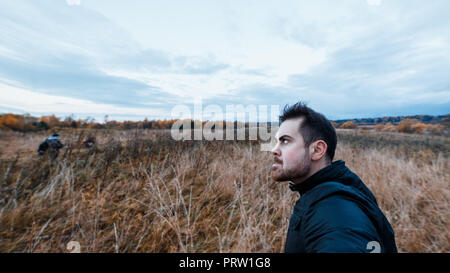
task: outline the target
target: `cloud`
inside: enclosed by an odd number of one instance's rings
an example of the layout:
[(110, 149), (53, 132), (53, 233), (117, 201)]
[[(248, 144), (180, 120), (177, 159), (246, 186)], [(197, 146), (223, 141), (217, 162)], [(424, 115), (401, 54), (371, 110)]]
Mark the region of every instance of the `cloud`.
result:
[(381, 0), (367, 0), (367, 4), (370, 5), (377, 5), (377, 6), (381, 4)]
[(172, 69), (172, 63), (171, 56), (162, 51), (149, 49), (142, 50), (138, 44), (122, 29), (101, 15), (83, 8), (73, 10), (59, 2), (49, 1), (43, 1), (37, 3), (26, 1), (18, 1), (14, 4), (2, 2), (0, 6), (0, 33), (3, 38), (0, 42), (0, 79), (4, 82), (12, 83), (16, 86), (28, 90), (45, 94), (81, 99), (118, 106), (139, 107), (153, 105), (157, 103), (176, 103), (180, 100), (176, 95), (169, 93), (154, 85), (131, 78), (110, 75), (104, 71), (105, 67), (109, 69), (119, 68), (134, 71), (159, 71)]
[(391, 36), (384, 36), (380, 32), (378, 40), (361, 40), (353, 46), (339, 50), (329, 56), (328, 61), (305, 74), (291, 75), (289, 81), (292, 88), (300, 90), (324, 109), (332, 109), (336, 115), (366, 113), (370, 112), (374, 114), (386, 112), (398, 112), (399, 108), (412, 114), (416, 111), (428, 109), (428, 113), (440, 113), (435, 111), (437, 110), (445, 112), (443, 105), (448, 105), (450, 101), (450, 80), (444, 75), (450, 68), (450, 64), (445, 57), (447, 49), (431, 49), (428, 45), (416, 42), (410, 38)]
[(178, 72), (188, 74), (213, 74), (221, 70), (228, 68), (230, 65), (222, 63), (216, 61), (213, 56), (203, 57), (193, 57), (177, 56), (174, 61), (176, 67), (179, 67)]
[(66, 0), (67, 4), (71, 6), (74, 5), (81, 5), (81, 0)]
[[(210, 75), (227, 68), (227, 64), (217, 61), (214, 56), (183, 56), (156, 49), (143, 49), (127, 32), (104, 16), (98, 13), (82, 7), (74, 10), (57, 2), (45, 0), (36, 3), (18, 0), (15, 4), (1, 2), (0, 32), (4, 38), (0, 42), (0, 77), (8, 79), (34, 91), (50, 94), (63, 94), (70, 97), (81, 98), (119, 105), (140, 105), (149, 101), (159, 101), (176, 102), (176, 94), (170, 90), (164, 90), (151, 82), (141, 80), (142, 75), (178, 74), (183, 75)], [(122, 77), (112, 75), (124, 72), (127, 76)], [(185, 89), (184, 94), (191, 91)], [(138, 77), (128, 77), (134, 74)], [(146, 98), (141, 95), (146, 93)], [(168, 79), (171, 83), (174, 79)]]
[[(79, 100), (128, 110), (133, 107), (160, 110), (181, 103), (189, 103), (201, 95), (207, 104), (285, 104), (305, 99), (312, 106), (330, 116), (343, 117), (352, 114), (359, 116), (369, 113), (404, 111), (410, 106), (417, 110), (442, 111), (449, 102), (450, 83), (445, 72), (450, 70), (450, 24), (445, 13), (450, 7), (447, 1), (419, 2), (383, 1), (379, 6), (370, 6), (381, 1), (341, 1), (337, 4), (326, 1), (287, 1), (254, 5), (249, 2), (231, 6), (227, 4), (184, 4), (175, 12), (171, 5), (140, 3), (148, 9), (154, 4), (152, 12), (135, 11), (141, 6), (128, 5), (118, 2), (93, 9), (89, 2), (40, 0), (36, 1), (0, 1), (0, 83), (32, 93), (36, 104), (42, 104), (48, 96), (63, 97), (77, 105), (82, 104)], [(127, 18), (121, 21), (106, 11), (120, 4), (118, 14)], [(14, 109), (25, 109), (15, 100)], [(188, 7), (196, 12), (185, 13)], [(134, 20), (135, 14), (145, 16)], [(4, 103), (1, 109), (9, 109)]]
[[(290, 74), (286, 84), (281, 83), (275, 84), (265, 83), (242, 86), (236, 89), (229, 95), (223, 95), (212, 98), (207, 102), (221, 101), (232, 104), (237, 101), (244, 104), (291, 104), (299, 100), (307, 101), (310, 106), (333, 119), (356, 117), (371, 117), (391, 115), (420, 114), (440, 114), (447, 113), (450, 105), (450, 80), (445, 74), (450, 68), (450, 22), (441, 18), (444, 8), (440, 5), (426, 5), (420, 9), (400, 10), (401, 6), (383, 5), (383, 14), (367, 10), (362, 6), (353, 7), (357, 16), (344, 16), (349, 10), (348, 2), (344, 2), (345, 10), (332, 10), (323, 9), (321, 13), (313, 12), (316, 7), (304, 6), (302, 15), (309, 13), (313, 15), (322, 14), (316, 21), (309, 18), (305, 22), (286, 17), (272, 21), (280, 36), (289, 41), (293, 41), (318, 49), (322, 48), (327, 54), (323, 61), (303, 72)], [(421, 3), (415, 2), (411, 4), (418, 7)], [(323, 22), (321, 17), (327, 17)]]
[[(450, 104), (450, 79), (444, 75), (450, 68), (450, 22), (441, 18), (445, 9), (442, 4), (428, 5), (421, 2), (410, 2), (414, 8), (407, 9), (403, 6), (385, 3), (382, 10), (374, 11), (357, 5), (353, 8), (355, 16), (342, 16), (348, 13), (348, 5), (344, 12), (338, 8), (331, 15), (327, 9), (323, 10), (324, 23), (313, 20), (301, 21), (279, 20), (276, 25), (281, 29), (280, 33), (285, 39), (323, 49), (327, 52), (325, 61), (313, 67), (304, 73), (291, 74), (288, 79), (288, 87), (306, 99), (311, 101), (313, 106), (335, 117), (373, 115), (381, 115), (389, 112), (414, 114), (414, 111), (425, 113), (441, 114), (449, 111), (444, 109)], [(304, 13), (311, 12), (314, 8), (305, 7)], [(345, 7), (349, 2), (342, 2)]]
[(139, 107), (116, 106), (109, 104), (99, 103), (84, 99), (71, 98), (66, 96), (50, 95), (30, 91), (17, 87), (0, 83), (0, 107), (0, 111), (9, 111), (14, 110), (15, 112), (28, 113), (35, 115), (46, 115), (56, 113), (60, 116), (63, 115), (67, 116), (73, 114), (78, 117), (89, 116), (101, 119), (106, 114), (110, 115), (110, 119), (118, 118), (123, 119), (135, 117), (163, 118), (170, 109), (162, 107), (158, 108)]

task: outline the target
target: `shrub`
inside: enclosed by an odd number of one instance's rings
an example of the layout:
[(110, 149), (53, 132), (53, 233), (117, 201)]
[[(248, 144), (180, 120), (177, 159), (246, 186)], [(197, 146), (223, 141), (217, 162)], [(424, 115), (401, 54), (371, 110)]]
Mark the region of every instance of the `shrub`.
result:
[(411, 126), (411, 130), (416, 133), (421, 134), (423, 134), (426, 129), (427, 129), (427, 125), (419, 122), (419, 123), (414, 124)]
[(340, 126), (340, 128), (345, 129), (353, 129), (357, 127), (357, 125), (352, 121), (348, 121), (344, 123)]
[(397, 127), (394, 125), (388, 122), (387, 125), (386, 123), (382, 129), (383, 132), (393, 132), (397, 130)]
[(413, 125), (414, 125), (419, 122), (418, 121), (414, 119), (405, 119), (401, 121), (398, 126), (398, 131), (404, 133), (412, 133), (414, 132)]

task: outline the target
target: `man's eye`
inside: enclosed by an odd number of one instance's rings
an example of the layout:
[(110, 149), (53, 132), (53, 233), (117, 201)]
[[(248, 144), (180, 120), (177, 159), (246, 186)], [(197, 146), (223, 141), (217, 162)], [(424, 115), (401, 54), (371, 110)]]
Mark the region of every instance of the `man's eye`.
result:
[(283, 144), (287, 144), (288, 142), (288, 140), (287, 139), (283, 139), (282, 142)]

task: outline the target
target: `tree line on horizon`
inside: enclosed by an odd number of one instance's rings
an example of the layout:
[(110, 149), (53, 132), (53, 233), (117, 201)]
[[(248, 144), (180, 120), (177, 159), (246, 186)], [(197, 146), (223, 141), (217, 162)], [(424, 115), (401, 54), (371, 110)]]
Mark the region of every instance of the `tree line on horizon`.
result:
[[(171, 129), (173, 125), (179, 119), (165, 120), (149, 120), (146, 118), (142, 121), (123, 121), (107, 120), (108, 116), (105, 116), (105, 120), (103, 123), (97, 122), (94, 118), (76, 119), (72, 115), (64, 118), (60, 118), (54, 115), (35, 117), (28, 114), (23, 115), (8, 113), (6, 114), (0, 114), (0, 130), (24, 132), (34, 132), (51, 130), (55, 131), (65, 128), (106, 129), (121, 129), (125, 130), (132, 129)], [(330, 121), (335, 128), (346, 129), (354, 129), (358, 128), (366, 130), (412, 133), (416, 133), (421, 134), (426, 133), (440, 135), (448, 135), (450, 131), (450, 114), (439, 116), (420, 115), (395, 117), (371, 118)], [(234, 121), (227, 124), (233, 124), (234, 128), (260, 126), (261, 123), (253, 122), (254, 123)], [(209, 121), (187, 120), (190, 124), (191, 128), (199, 128), (201, 123), (203, 126)], [(222, 121), (223, 128), (225, 128), (225, 121)], [(270, 127), (270, 122), (264, 122)]]
[[(38, 117), (34, 117), (27, 114), (23, 115), (17, 114), (0, 114), (0, 130), (8, 130), (22, 132), (31, 132), (51, 130), (55, 131), (64, 128), (71, 128), (75, 129), (79, 128), (92, 129), (121, 129), (125, 130), (132, 129), (171, 129), (174, 123), (178, 121), (185, 121), (190, 122), (190, 128), (199, 128), (201, 124), (203, 127), (208, 121), (191, 120), (189, 119), (181, 120), (177, 119), (163, 120), (149, 120), (146, 118), (142, 121), (116, 121), (114, 120), (108, 121), (105, 115), (105, 122), (101, 123), (92, 118), (80, 119), (75, 119), (72, 115), (62, 119), (53, 115)], [(241, 122), (236, 121), (232, 122), (226, 122), (228, 124), (233, 124), (235, 128), (242, 127), (248, 128), (249, 124), (248, 122)], [(257, 126), (261, 123), (252, 123)], [(222, 121), (223, 126), (226, 121)]]

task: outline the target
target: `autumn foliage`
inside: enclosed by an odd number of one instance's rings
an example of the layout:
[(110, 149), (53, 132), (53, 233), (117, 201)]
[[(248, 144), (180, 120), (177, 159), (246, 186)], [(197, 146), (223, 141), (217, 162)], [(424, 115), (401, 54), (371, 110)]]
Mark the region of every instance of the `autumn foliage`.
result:
[(384, 124), (377, 124), (374, 128), (375, 131), (390, 132), (397, 132), (408, 133), (423, 134), (425, 133), (438, 135), (442, 134), (444, 130), (444, 126), (440, 124), (425, 124), (416, 120), (412, 119), (406, 119), (401, 121), (398, 125), (394, 125), (390, 123)]
[(94, 118), (79, 119), (75, 119), (71, 116), (62, 119), (54, 115), (44, 116), (38, 118), (28, 115), (4, 114), (0, 116), (0, 130), (7, 130), (23, 132), (32, 132), (51, 129), (72, 128), (104, 129), (135, 129), (139, 128), (144, 129), (170, 129), (172, 125), (177, 121), (175, 120), (150, 120), (145, 119), (144, 121), (124, 121), (120, 122), (116, 121), (106, 121), (103, 123), (96, 122)]
[[(149, 120), (146, 118), (142, 121), (122, 121), (108, 120), (106, 115), (105, 120), (101, 123), (92, 118), (80, 119), (75, 119), (72, 115), (63, 119), (55, 116), (56, 115), (43, 116), (39, 118), (28, 115), (4, 114), (0, 116), (0, 130), (24, 132), (32, 132), (50, 130), (55, 130), (76, 128), (97, 129), (118, 129), (122, 130), (137, 129), (171, 129), (176, 122), (180, 122), (180, 120)], [(341, 122), (331, 121), (333, 127), (343, 129), (363, 129), (367, 134), (371, 131), (386, 132), (395, 132), (421, 134), (448, 135), (450, 131), (450, 117), (445, 116), (438, 122), (431, 119), (432, 123), (427, 123), (415, 118), (407, 118), (403, 119), (395, 118), (379, 118), (374, 120), (375, 125), (371, 125), (364, 123), (362, 125), (357, 122), (352, 120)], [(188, 120), (191, 128), (205, 128), (205, 124), (210, 121)], [(248, 128), (253, 126), (250, 122), (228, 122), (236, 128), (243, 127)], [(222, 121), (222, 129), (229, 125)], [(255, 122), (255, 126), (260, 125)], [(428, 120), (423, 118), (421, 120)]]
[(352, 121), (348, 121), (344, 123), (339, 127), (342, 129), (353, 129), (357, 127), (357, 125)]

